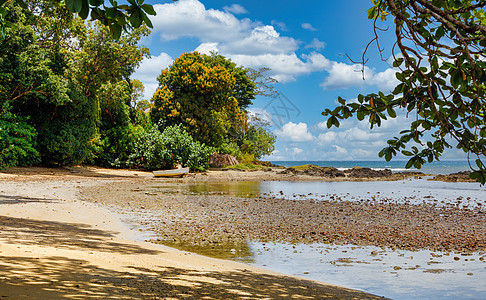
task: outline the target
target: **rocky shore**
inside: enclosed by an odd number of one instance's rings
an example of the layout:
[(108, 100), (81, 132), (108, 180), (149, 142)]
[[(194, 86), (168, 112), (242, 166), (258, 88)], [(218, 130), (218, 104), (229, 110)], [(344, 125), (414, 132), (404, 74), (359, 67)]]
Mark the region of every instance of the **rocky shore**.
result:
[(313, 242), (380, 246), (407, 250), (426, 249), (441, 251), (484, 251), (486, 247), (486, 212), (480, 208), (470, 209), (456, 204), (443, 206), (438, 201), (425, 204), (395, 203), (391, 201), (374, 201), (374, 194), (357, 201), (343, 201), (336, 196), (328, 195), (327, 199), (303, 200), (291, 200), (274, 197), (242, 198), (213, 195), (191, 195), (170, 187), (187, 184), (187, 179), (176, 182), (118, 182), (108, 190), (104, 187), (91, 188), (84, 191), (84, 198), (103, 203), (124, 214), (132, 215), (147, 228), (157, 233), (154, 239), (167, 244), (185, 244), (193, 247), (232, 248), (237, 247), (247, 240), (315, 243)]

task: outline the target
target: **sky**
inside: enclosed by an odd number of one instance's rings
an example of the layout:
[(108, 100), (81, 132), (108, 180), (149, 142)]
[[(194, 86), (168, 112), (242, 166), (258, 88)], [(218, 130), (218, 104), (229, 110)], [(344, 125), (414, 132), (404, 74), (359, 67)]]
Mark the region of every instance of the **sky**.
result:
[[(330, 1), (324, 0), (290, 1), (286, 0), (206, 1), (193, 0), (159, 1), (148, 0), (158, 14), (151, 17), (154, 27), (150, 35), (142, 40), (142, 44), (150, 49), (151, 58), (144, 60), (132, 78), (141, 80), (145, 87), (145, 98), (150, 99), (157, 87), (156, 77), (178, 57), (187, 52), (198, 51), (202, 53), (217, 52), (241, 66), (257, 69), (265, 67), (272, 69), (266, 74), (278, 80), (275, 86), (280, 95), (277, 99), (257, 97), (250, 108), (251, 112), (270, 122), (269, 130), (277, 136), (274, 153), (262, 159), (274, 161), (291, 160), (308, 161), (355, 160), (380, 160), (378, 153), (386, 144), (386, 140), (398, 135), (401, 130), (408, 129), (410, 121), (405, 112), (399, 112), (397, 118), (385, 121), (381, 127), (370, 130), (368, 123), (352, 119), (344, 120), (339, 128), (326, 129), (327, 118), (320, 114), (323, 110), (337, 106), (339, 96), (350, 101), (355, 100), (358, 95), (381, 91), (390, 92), (396, 85), (395, 71), (389, 62), (392, 55), (393, 29), (388, 23), (379, 24), (382, 29), (390, 26), (391, 30), (380, 32), (380, 44), (383, 49), (383, 60), (374, 44), (368, 49), (364, 78), (360, 66), (349, 60), (360, 61), (367, 44), (374, 38), (372, 21), (368, 19), (366, 11), (372, 4), (367, 0)], [(444, 154), (443, 159), (463, 159), (464, 155), (454, 148)]]

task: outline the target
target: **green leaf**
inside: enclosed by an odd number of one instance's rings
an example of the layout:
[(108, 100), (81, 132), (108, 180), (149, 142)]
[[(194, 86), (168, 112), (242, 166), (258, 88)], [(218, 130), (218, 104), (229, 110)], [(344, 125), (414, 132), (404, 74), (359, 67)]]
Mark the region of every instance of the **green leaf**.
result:
[(462, 72), (458, 69), (456, 69), (451, 72), (451, 83), (455, 89), (456, 88), (463, 82), (462, 79)]
[(402, 154), (406, 156), (413, 156), (413, 153), (409, 151), (404, 150), (400, 152), (402, 153)]
[(91, 12), (90, 17), (91, 15), (91, 19), (96, 20), (100, 19), (101, 17), (101, 13), (100, 15), (101, 10), (99, 9), (92, 9)]
[(71, 12), (78, 13), (81, 11), (82, 7), (82, 0), (67, 0), (65, 1), (66, 5)]
[(20, 7), (24, 9), (28, 9), (28, 7), (26, 3), (22, 0), (16, 0), (16, 2)]
[(82, 8), (80, 12), (79, 11), (79, 15), (82, 19), (86, 19), (89, 14), (89, 7), (88, 0), (83, 0), (82, 3)]
[(102, 5), (104, 2), (104, 0), (89, 0), (89, 4), (93, 6), (97, 6), (95, 7)]
[(397, 116), (395, 111), (390, 107), (388, 107), (387, 110), (388, 115), (392, 118), (396, 118), (396, 116)]
[(112, 7), (108, 7), (106, 10), (106, 17), (109, 19), (115, 19), (116, 15), (116, 9)]
[(142, 18), (143, 20), (149, 28), (153, 28), (153, 25), (151, 21), (147, 15), (143, 12), (141, 12)]
[(434, 73), (438, 71), (439, 67), (438, 60), (437, 56), (434, 56), (431, 60), (431, 67), (434, 72)]
[(377, 15), (377, 8), (374, 6), (369, 9), (368, 9), (367, 13), (368, 19), (375, 19)]
[(393, 67), (397, 68), (403, 63), (404, 59), (402, 58), (397, 58), (393, 63), (393, 65), (392, 63)]
[(484, 166), (481, 160), (480, 159), (476, 159), (476, 161), (475, 161), (477, 166), (478, 166), (479, 169), (484, 169)]
[(140, 10), (136, 10), (130, 15), (129, 20), (131, 25), (135, 28), (141, 27), (140, 26), (143, 20), (141, 16), (141, 12)]
[(119, 39), (121, 35), (122, 27), (118, 24), (115, 23), (110, 26), (110, 31), (112, 34), (113, 38), (118, 39)]
[(147, 4), (143, 4), (141, 7), (147, 14), (155, 16), (156, 14), (156, 13), (152, 5)]
[(415, 157), (412, 157), (407, 163), (405, 167), (407, 169), (411, 168), (414, 164), (415, 160)]

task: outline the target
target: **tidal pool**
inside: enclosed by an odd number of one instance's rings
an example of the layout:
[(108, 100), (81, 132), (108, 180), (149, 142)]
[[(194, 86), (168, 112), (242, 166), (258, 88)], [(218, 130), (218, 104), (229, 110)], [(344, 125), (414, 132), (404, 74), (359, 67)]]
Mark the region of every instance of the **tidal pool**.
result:
[(275, 197), (285, 199), (318, 200), (350, 201), (371, 200), (388, 202), (417, 204), (424, 203), (435, 203), (439, 205), (450, 205), (473, 208), (484, 206), (486, 210), (486, 186), (481, 186), (477, 183), (465, 182), (449, 182), (431, 181), (424, 179), (409, 179), (400, 181), (340, 182), (310, 182), (288, 181), (205, 181), (181, 183), (177, 184), (171, 183), (153, 187), (163, 192), (168, 192), (198, 195), (223, 195), (246, 198), (265, 197)]
[(393, 299), (483, 299), (486, 294), (486, 253), (465, 254), (434, 252), (426, 250), (416, 251), (407, 251), (345, 245), (319, 244), (304, 245), (302, 244), (294, 245), (279, 243), (265, 243), (251, 242), (250, 248), (254, 254), (252, 265), (260, 266), (268, 269), (286, 274), (338, 285), (360, 290)]
[[(307, 244), (264, 243), (249, 241), (237, 245), (204, 243), (195, 246), (182, 243), (163, 243), (169, 246), (210, 256), (241, 261), (282, 273), (361, 290), (393, 299), (483, 299), (486, 294), (486, 254), (482, 252), (468, 253), (447, 253), (424, 250), (416, 251), (397, 250), (347, 245), (321, 244)], [(241, 197), (273, 197), (287, 199), (303, 199), (341, 201), (357, 201), (368, 200), (412, 204), (429, 203), (474, 208), (486, 208), (486, 188), (474, 183), (450, 183), (413, 179), (400, 181), (360, 182), (323, 182), (247, 181), (171, 183), (165, 186), (154, 187), (157, 192), (162, 192), (198, 195), (223, 195)]]

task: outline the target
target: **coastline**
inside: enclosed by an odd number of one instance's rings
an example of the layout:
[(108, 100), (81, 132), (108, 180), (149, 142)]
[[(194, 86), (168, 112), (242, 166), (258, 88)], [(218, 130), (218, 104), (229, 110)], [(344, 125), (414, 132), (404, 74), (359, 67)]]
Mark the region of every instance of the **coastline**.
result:
[(231, 298), (253, 299), (268, 298), (315, 298), (322, 297), (354, 299), (382, 299), (377, 296), (358, 291), (280, 274), (232, 261), (215, 259), (167, 247), (139, 241), (140, 233), (129, 228), (121, 221), (121, 217), (98, 203), (90, 203), (81, 197), (80, 189), (92, 190), (100, 186), (116, 195), (116, 182), (143, 182), (151, 179), (151, 173), (138, 171), (75, 167), (59, 169), (39, 168), (19, 168), (0, 173), (0, 296), (18, 299), (60, 299), (64, 298), (81, 299), (100, 298), (109, 299), (177, 298), (206, 297), (210, 299)]

